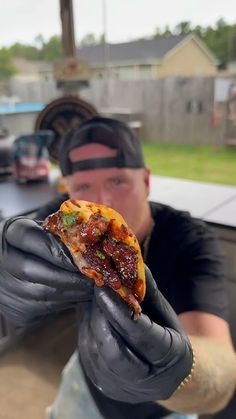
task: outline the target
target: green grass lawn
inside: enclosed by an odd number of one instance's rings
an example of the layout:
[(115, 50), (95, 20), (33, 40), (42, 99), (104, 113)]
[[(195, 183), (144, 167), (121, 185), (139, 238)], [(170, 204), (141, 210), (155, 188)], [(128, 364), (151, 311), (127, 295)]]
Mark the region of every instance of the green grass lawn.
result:
[(153, 144), (149, 143), (143, 143), (143, 146), (146, 162), (153, 174), (164, 176), (196, 180), (204, 182), (225, 184), (232, 185), (236, 185), (236, 149), (222, 147), (214, 148), (210, 146), (193, 146)]

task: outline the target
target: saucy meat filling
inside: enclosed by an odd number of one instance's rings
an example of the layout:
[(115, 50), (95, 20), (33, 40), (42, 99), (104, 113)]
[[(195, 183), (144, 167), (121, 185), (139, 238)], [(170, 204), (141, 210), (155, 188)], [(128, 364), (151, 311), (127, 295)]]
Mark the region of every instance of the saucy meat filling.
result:
[[(91, 215), (88, 221), (84, 221), (81, 217), (79, 211), (65, 213), (59, 211), (49, 216), (48, 216), (44, 223), (44, 227), (61, 238), (62, 241), (69, 242), (74, 252), (81, 252), (90, 269), (94, 270), (101, 275), (97, 277), (98, 281), (97, 285), (109, 284), (113, 289), (118, 289), (123, 285), (131, 290), (135, 294), (134, 284), (137, 279), (137, 269), (138, 257), (135, 249), (111, 236), (111, 228), (112, 220), (108, 220), (99, 213)], [(125, 227), (120, 231), (120, 236), (124, 238), (128, 233)]]

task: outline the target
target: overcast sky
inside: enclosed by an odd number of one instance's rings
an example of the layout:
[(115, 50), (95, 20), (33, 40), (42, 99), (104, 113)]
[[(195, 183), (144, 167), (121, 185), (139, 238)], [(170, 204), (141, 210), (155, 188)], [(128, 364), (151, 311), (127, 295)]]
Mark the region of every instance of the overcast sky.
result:
[[(172, 28), (181, 21), (189, 20), (195, 25), (200, 24), (204, 26), (209, 24), (213, 25), (219, 18), (223, 18), (230, 23), (236, 23), (236, 0), (73, 0), (74, 10), (75, 34), (77, 42), (81, 40), (83, 36), (92, 32), (96, 37), (101, 35), (104, 31), (102, 10), (105, 5), (107, 19), (106, 20), (107, 38), (109, 42), (122, 42), (144, 36), (151, 36), (157, 27), (164, 28), (167, 24)], [(61, 33), (61, 27), (59, 9), (59, 0), (0, 0), (0, 47), (10, 45), (16, 42), (32, 44), (36, 36), (41, 33), (47, 41), (52, 35)]]

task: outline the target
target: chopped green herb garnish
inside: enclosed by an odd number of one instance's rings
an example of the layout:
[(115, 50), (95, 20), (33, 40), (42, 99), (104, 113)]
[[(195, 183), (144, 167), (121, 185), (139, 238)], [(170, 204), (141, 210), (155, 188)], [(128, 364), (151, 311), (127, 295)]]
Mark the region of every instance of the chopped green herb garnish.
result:
[(79, 211), (74, 211), (72, 212), (63, 214), (63, 215), (62, 219), (64, 228), (67, 229), (75, 225), (76, 225), (76, 221), (78, 214), (79, 216)]
[(100, 236), (101, 234), (101, 232), (99, 228), (97, 227), (95, 227), (95, 232), (97, 236)]
[(105, 259), (105, 257), (104, 252), (103, 254), (100, 250), (96, 250), (96, 256), (97, 256), (101, 259)]

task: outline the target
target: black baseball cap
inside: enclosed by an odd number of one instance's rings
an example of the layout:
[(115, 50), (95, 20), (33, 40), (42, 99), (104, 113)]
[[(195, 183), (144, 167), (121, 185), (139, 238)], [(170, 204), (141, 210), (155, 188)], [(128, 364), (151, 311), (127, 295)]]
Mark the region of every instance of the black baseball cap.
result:
[[(118, 168), (141, 168), (145, 167), (144, 159), (140, 142), (128, 125), (118, 120), (104, 117), (97, 116), (83, 122), (78, 126), (71, 129), (62, 138), (59, 150), (59, 163), (63, 176), (66, 176), (82, 170), (117, 167)], [(81, 146), (92, 143), (98, 143), (117, 150), (116, 156), (111, 157), (95, 158), (73, 162), (70, 159), (69, 153), (74, 149)]]

